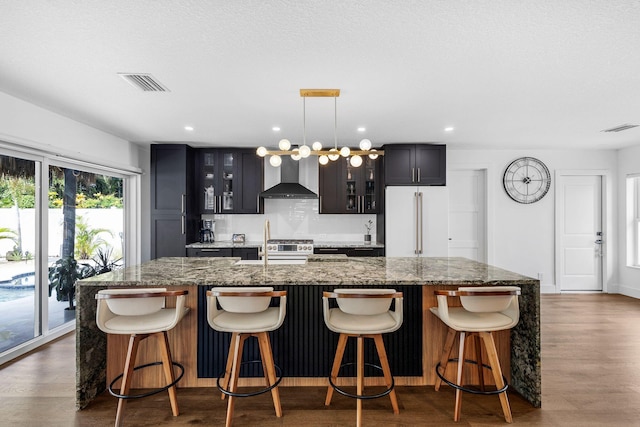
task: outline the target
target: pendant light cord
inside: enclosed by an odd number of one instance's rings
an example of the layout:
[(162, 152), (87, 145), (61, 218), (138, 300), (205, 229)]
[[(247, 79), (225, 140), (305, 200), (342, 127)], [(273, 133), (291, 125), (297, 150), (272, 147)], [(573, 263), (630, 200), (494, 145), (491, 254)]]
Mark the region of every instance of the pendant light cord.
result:
[(334, 147), (337, 151), (337, 97), (334, 96)]
[(306, 145), (306, 97), (303, 97), (303, 145)]

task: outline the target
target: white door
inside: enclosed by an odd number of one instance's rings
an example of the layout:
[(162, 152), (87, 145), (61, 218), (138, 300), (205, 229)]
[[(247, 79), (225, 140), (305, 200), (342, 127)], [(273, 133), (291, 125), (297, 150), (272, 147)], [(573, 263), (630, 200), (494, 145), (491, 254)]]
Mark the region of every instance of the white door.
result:
[(561, 291), (602, 291), (602, 230), (602, 178), (598, 176), (561, 176), (558, 180), (557, 190), (559, 203), (558, 208), (559, 266), (559, 278)]
[(463, 257), (482, 262), (487, 262), (486, 247), (486, 179), (484, 170), (453, 170), (448, 172), (447, 183), (449, 190), (449, 256), (456, 257)]

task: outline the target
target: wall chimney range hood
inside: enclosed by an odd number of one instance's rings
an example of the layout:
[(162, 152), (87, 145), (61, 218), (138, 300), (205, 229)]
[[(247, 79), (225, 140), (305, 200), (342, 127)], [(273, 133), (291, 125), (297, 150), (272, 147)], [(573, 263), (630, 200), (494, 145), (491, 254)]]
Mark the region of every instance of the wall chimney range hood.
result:
[(318, 198), (317, 194), (303, 186), (299, 182), (299, 162), (290, 158), (290, 156), (282, 156), (282, 163), (280, 167), (281, 181), (280, 183), (260, 193), (260, 198), (271, 199), (316, 199)]

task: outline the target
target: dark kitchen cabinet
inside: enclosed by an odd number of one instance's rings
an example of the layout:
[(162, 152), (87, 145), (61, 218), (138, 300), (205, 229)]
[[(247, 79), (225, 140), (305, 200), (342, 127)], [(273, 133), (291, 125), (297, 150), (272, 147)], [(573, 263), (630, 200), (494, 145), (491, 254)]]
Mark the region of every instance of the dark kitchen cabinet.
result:
[(255, 154), (254, 149), (236, 149), (220, 148), (218, 149), (200, 149), (197, 173), (200, 190), (199, 195), (200, 212), (206, 214), (224, 214), (263, 213), (263, 201), (258, 197), (263, 188), (263, 159)]
[(438, 144), (393, 144), (384, 146), (384, 177), (385, 185), (432, 185), (442, 186), (446, 185), (446, 145)]
[(151, 224), (151, 259), (174, 256), (185, 256), (185, 245), (194, 240), (198, 229), (198, 218), (196, 199), (193, 193), (194, 185), (193, 171), (195, 162), (195, 152), (191, 147), (181, 144), (153, 144), (151, 148), (151, 210), (150, 214)]
[(380, 191), (380, 172), (378, 166), (378, 160), (374, 160), (364, 156), (362, 165), (358, 167), (352, 167), (348, 159), (342, 158), (328, 164), (319, 166), (320, 214), (370, 214), (377, 213), (380, 205), (379, 195)]
[(244, 260), (258, 260), (258, 248), (189, 248), (187, 251), (187, 257), (239, 257)]
[(377, 257), (384, 256), (384, 248), (376, 247), (314, 247), (314, 254), (345, 254), (349, 257)]

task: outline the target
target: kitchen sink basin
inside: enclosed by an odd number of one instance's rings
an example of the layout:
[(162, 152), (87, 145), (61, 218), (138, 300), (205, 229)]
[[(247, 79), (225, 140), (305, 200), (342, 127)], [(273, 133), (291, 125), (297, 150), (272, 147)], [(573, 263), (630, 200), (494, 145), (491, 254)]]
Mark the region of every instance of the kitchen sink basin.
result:
[[(302, 265), (306, 264), (306, 259), (268, 259), (268, 265)], [(233, 265), (263, 265), (265, 261), (261, 260), (239, 260)]]

